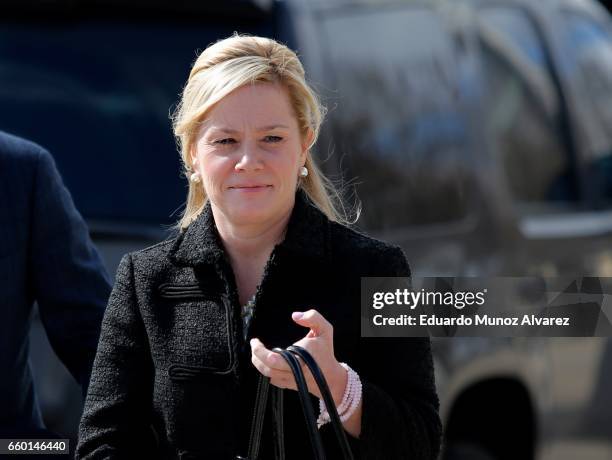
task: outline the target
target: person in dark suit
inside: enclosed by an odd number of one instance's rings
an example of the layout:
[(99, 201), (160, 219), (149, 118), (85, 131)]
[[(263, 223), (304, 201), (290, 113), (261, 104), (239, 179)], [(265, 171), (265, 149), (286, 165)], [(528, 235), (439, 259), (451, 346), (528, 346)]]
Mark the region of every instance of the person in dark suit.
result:
[[(313, 458), (295, 384), (287, 364), (271, 349), (296, 344), (309, 350), (323, 371), (338, 407), (346, 396), (353, 403), (343, 410), (343, 424), (356, 459), (436, 459), (440, 448), (441, 426), (429, 338), (360, 338), (360, 285), (362, 276), (410, 276), (410, 268), (401, 249), (350, 229), (330, 197), (333, 191), (309, 154), (319, 132), (324, 111), (305, 79), (304, 70), (296, 54), (275, 40), (238, 34), (209, 46), (195, 61), (173, 122), (190, 186), (179, 235), (123, 257), (103, 322), (101, 337), (80, 427), (77, 458), (234, 459), (247, 454), (259, 375), (269, 376), (271, 385), (286, 389), (284, 405), (286, 458), (296, 460)], [(259, 459), (274, 459), (273, 429), (269, 417), (265, 418)], [(320, 427), (328, 458), (341, 458), (329, 422)], [(315, 405), (320, 395), (309, 371), (304, 371)], [(362, 391), (347, 393), (347, 382), (358, 376)]]
[(111, 290), (110, 279), (90, 239), (86, 226), (63, 183), (50, 154), (38, 145), (0, 131), (0, 438), (41, 438), (55, 436), (45, 428), (38, 405), (29, 364), (29, 331), (34, 301), (38, 304), (38, 311), (49, 340), (55, 352), (81, 386), (85, 395), (96, 350), (103, 313)]

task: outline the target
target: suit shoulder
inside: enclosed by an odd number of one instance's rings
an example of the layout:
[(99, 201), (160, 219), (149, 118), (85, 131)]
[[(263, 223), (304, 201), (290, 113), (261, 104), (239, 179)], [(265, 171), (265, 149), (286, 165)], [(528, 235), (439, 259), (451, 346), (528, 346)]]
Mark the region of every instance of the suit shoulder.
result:
[(168, 254), (176, 239), (176, 236), (172, 236), (160, 242), (142, 249), (130, 252), (125, 255), (123, 259), (130, 259), (135, 269), (139, 271), (153, 272), (165, 266), (165, 265), (168, 260)]
[(23, 164), (30, 164), (35, 165), (41, 156), (50, 156), (50, 154), (41, 146), (33, 142), (17, 136), (1, 131), (0, 132), (0, 160), (3, 162), (17, 162)]
[(176, 240), (176, 236), (171, 236), (166, 239), (157, 243), (139, 250), (130, 253), (133, 259), (151, 258), (156, 259), (159, 257), (166, 257), (170, 249)]
[(357, 258), (366, 263), (378, 265), (383, 264), (401, 265), (405, 264), (405, 254), (400, 246), (380, 240), (342, 224), (330, 221), (332, 245), (337, 256), (346, 258), (353, 261)]
[(332, 236), (332, 241), (341, 248), (344, 248), (348, 250), (361, 249), (377, 253), (402, 250), (399, 246), (380, 240), (358, 230), (337, 222), (330, 221), (331, 232)]

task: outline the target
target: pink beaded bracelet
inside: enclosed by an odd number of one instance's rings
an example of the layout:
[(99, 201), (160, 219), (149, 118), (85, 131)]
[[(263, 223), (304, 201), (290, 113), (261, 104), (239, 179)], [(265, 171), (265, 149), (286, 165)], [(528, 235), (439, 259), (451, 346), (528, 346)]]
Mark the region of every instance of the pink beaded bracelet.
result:
[[(347, 382), (341, 403), (337, 408), (337, 412), (340, 414), (344, 412), (350, 403), (349, 399), (351, 392), (350, 390), (353, 383), (348, 374), (350, 374), (348, 370), (349, 368), (346, 363), (339, 363), (347, 371)], [(327, 413), (324, 401), (321, 399), (319, 399), (319, 403), (320, 413)]]
[[(341, 403), (337, 408), (338, 413), (340, 417), (341, 422), (348, 420), (355, 411), (362, 397), (362, 385), (358, 374), (345, 363), (340, 363), (348, 372), (347, 384), (345, 390)], [(320, 398), (319, 403), (320, 413), (317, 422), (318, 428), (331, 420), (329, 414), (326, 409), (324, 402)]]

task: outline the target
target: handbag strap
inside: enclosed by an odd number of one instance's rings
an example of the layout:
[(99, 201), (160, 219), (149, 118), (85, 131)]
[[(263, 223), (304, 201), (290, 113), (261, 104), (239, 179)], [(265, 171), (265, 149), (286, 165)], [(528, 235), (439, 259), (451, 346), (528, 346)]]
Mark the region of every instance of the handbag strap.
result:
[(285, 460), (284, 429), (284, 422), (283, 418), (284, 410), (284, 404), (283, 399), (284, 393), (283, 389), (272, 385), (271, 390), (271, 400), (273, 416), (274, 442), (275, 440), (274, 448), (275, 456), (274, 458), (278, 460)]
[(322, 439), (317, 427), (315, 415), (310, 398), (310, 395), (301, 366), (297, 358), (289, 351), (274, 347), (273, 351), (278, 352), (286, 360), (292, 371), (296, 381), (298, 393), (304, 414), (311, 444), (315, 455), (315, 460), (325, 460), (325, 456)]
[(259, 374), (258, 384), (257, 388), (253, 420), (251, 427), (248, 450), (248, 460), (256, 460), (258, 457), (261, 438), (268, 394), (270, 378), (263, 375), (264, 374)]
[(322, 372), (316, 361), (308, 351), (302, 347), (297, 345), (292, 345), (286, 348), (290, 352), (301, 357), (310, 370), (318, 386), (331, 420), (332, 425), (336, 434), (343, 456), (347, 460), (353, 460), (353, 455), (346, 434), (339, 416), (330, 390)]
[[(309, 396), (310, 395), (301, 366), (296, 356), (300, 356), (310, 370), (322, 396), (329, 414), (345, 460), (353, 460), (354, 458), (329, 388), (322, 372), (316, 361), (306, 349), (296, 345), (291, 345), (285, 350), (277, 347), (272, 350), (280, 354), (288, 364), (295, 378), (300, 399), (316, 460), (325, 460), (325, 455), (321, 435), (317, 426), (316, 419)], [(255, 405), (255, 409), (249, 443), (248, 460), (257, 460), (258, 456), (268, 394), (270, 387), (270, 378), (260, 374), (258, 384)], [(271, 390), (272, 406), (275, 434), (275, 457), (280, 460), (285, 460), (283, 408), (283, 389), (273, 386)]]

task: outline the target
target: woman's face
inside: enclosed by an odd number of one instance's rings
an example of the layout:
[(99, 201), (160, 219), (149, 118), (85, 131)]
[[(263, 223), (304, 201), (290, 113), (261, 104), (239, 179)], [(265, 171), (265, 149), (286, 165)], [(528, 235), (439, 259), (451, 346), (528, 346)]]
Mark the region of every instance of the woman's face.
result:
[(307, 143), (302, 141), (286, 88), (280, 85), (268, 83), (257, 83), (238, 88), (220, 101), (212, 108), (197, 134), (192, 156), (193, 167), (201, 175), (206, 193), (218, 217), (224, 218), (235, 224), (259, 223), (280, 218), (292, 207), (300, 167), (305, 164)]

